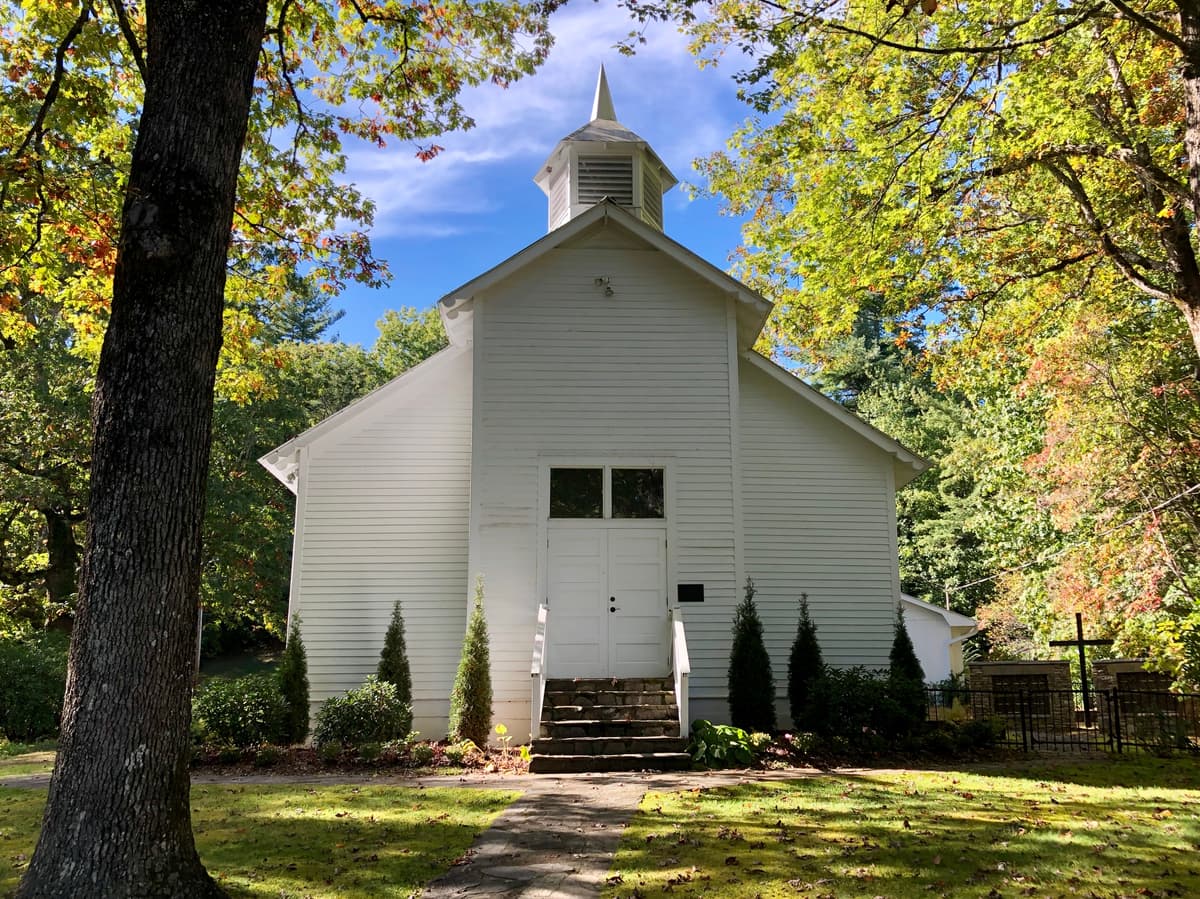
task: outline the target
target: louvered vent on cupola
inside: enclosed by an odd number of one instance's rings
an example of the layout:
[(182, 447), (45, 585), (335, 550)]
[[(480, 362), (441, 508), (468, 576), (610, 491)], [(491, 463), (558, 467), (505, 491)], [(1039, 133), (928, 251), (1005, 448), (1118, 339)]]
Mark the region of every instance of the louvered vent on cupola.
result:
[(643, 220), (661, 230), (663, 225), (662, 190), (661, 183), (656, 173), (648, 167), (644, 167), (643, 171), (642, 188), (643, 202), (642, 216)]
[(628, 208), (633, 206), (633, 159), (628, 156), (581, 156), (578, 160), (578, 174), (577, 197), (579, 203), (585, 205), (594, 205), (607, 197), (618, 204)]

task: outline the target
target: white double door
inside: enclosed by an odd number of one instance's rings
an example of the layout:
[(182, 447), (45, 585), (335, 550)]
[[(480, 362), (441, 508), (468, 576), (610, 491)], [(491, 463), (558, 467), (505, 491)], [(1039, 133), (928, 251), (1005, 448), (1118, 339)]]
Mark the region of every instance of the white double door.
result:
[(622, 677), (661, 676), (667, 674), (667, 568), (665, 527), (584, 527), (551, 525), (548, 536), (549, 672), (556, 677)]

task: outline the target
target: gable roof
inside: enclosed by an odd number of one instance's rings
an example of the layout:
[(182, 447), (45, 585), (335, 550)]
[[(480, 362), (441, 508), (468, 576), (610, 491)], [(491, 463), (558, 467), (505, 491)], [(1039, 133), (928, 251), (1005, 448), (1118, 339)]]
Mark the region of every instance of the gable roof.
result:
[(468, 352), (467, 348), (450, 346), (441, 350), (372, 391), (353, 401), (295, 437), (260, 457), (257, 461), (292, 492), (296, 492), (296, 472), (299, 462), (299, 451), (353, 419), (363, 412), (376, 406), (391, 397), (438, 376), (444, 367)]
[(941, 616), (950, 627), (967, 627), (974, 628), (978, 626), (976, 620), (970, 617), (921, 600), (907, 594), (901, 594), (901, 601), (905, 605), (916, 610), (932, 612)]
[(746, 350), (741, 353), (741, 358), (793, 392), (797, 396), (824, 412), (895, 459), (896, 489), (902, 487), (931, 466), (930, 462), (909, 450), (900, 443), (808, 384), (792, 373), (752, 350)]
[(734, 297), (737, 303), (739, 339), (743, 347), (748, 347), (756, 340), (772, 308), (772, 304), (736, 279), (695, 254), (657, 229), (645, 223), (611, 200), (606, 199), (487, 271), (446, 294), (439, 302), (439, 307), (452, 343), (468, 345), (471, 304), (475, 296), (592, 228), (612, 225), (620, 228), (672, 259), (721, 291)]

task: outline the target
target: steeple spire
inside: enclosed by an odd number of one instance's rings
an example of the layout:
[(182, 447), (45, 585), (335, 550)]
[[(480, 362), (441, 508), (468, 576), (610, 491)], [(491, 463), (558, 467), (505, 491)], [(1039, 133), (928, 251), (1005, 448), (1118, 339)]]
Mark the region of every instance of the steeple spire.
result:
[(549, 200), (548, 223), (550, 230), (558, 228), (596, 204), (607, 201), (622, 207), (635, 217), (661, 231), (663, 224), (662, 195), (676, 184), (677, 180), (647, 142), (618, 121), (605, 70), (602, 64), (597, 79), (591, 120), (559, 141), (534, 178)]
[(617, 121), (613, 103), (603, 64), (601, 63), (595, 94), (591, 116), (592, 122), (599, 119), (611, 121)]

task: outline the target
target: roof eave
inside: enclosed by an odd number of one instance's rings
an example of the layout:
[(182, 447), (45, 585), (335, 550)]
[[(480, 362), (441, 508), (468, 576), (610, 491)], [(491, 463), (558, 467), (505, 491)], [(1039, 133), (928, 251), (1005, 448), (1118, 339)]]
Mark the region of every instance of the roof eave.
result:
[(866, 422), (790, 372), (751, 349), (742, 352), (741, 357), (771, 377), (857, 433), (893, 458), (896, 484), (897, 489), (903, 487), (924, 471), (931, 467), (932, 463), (909, 450), (893, 438)]

